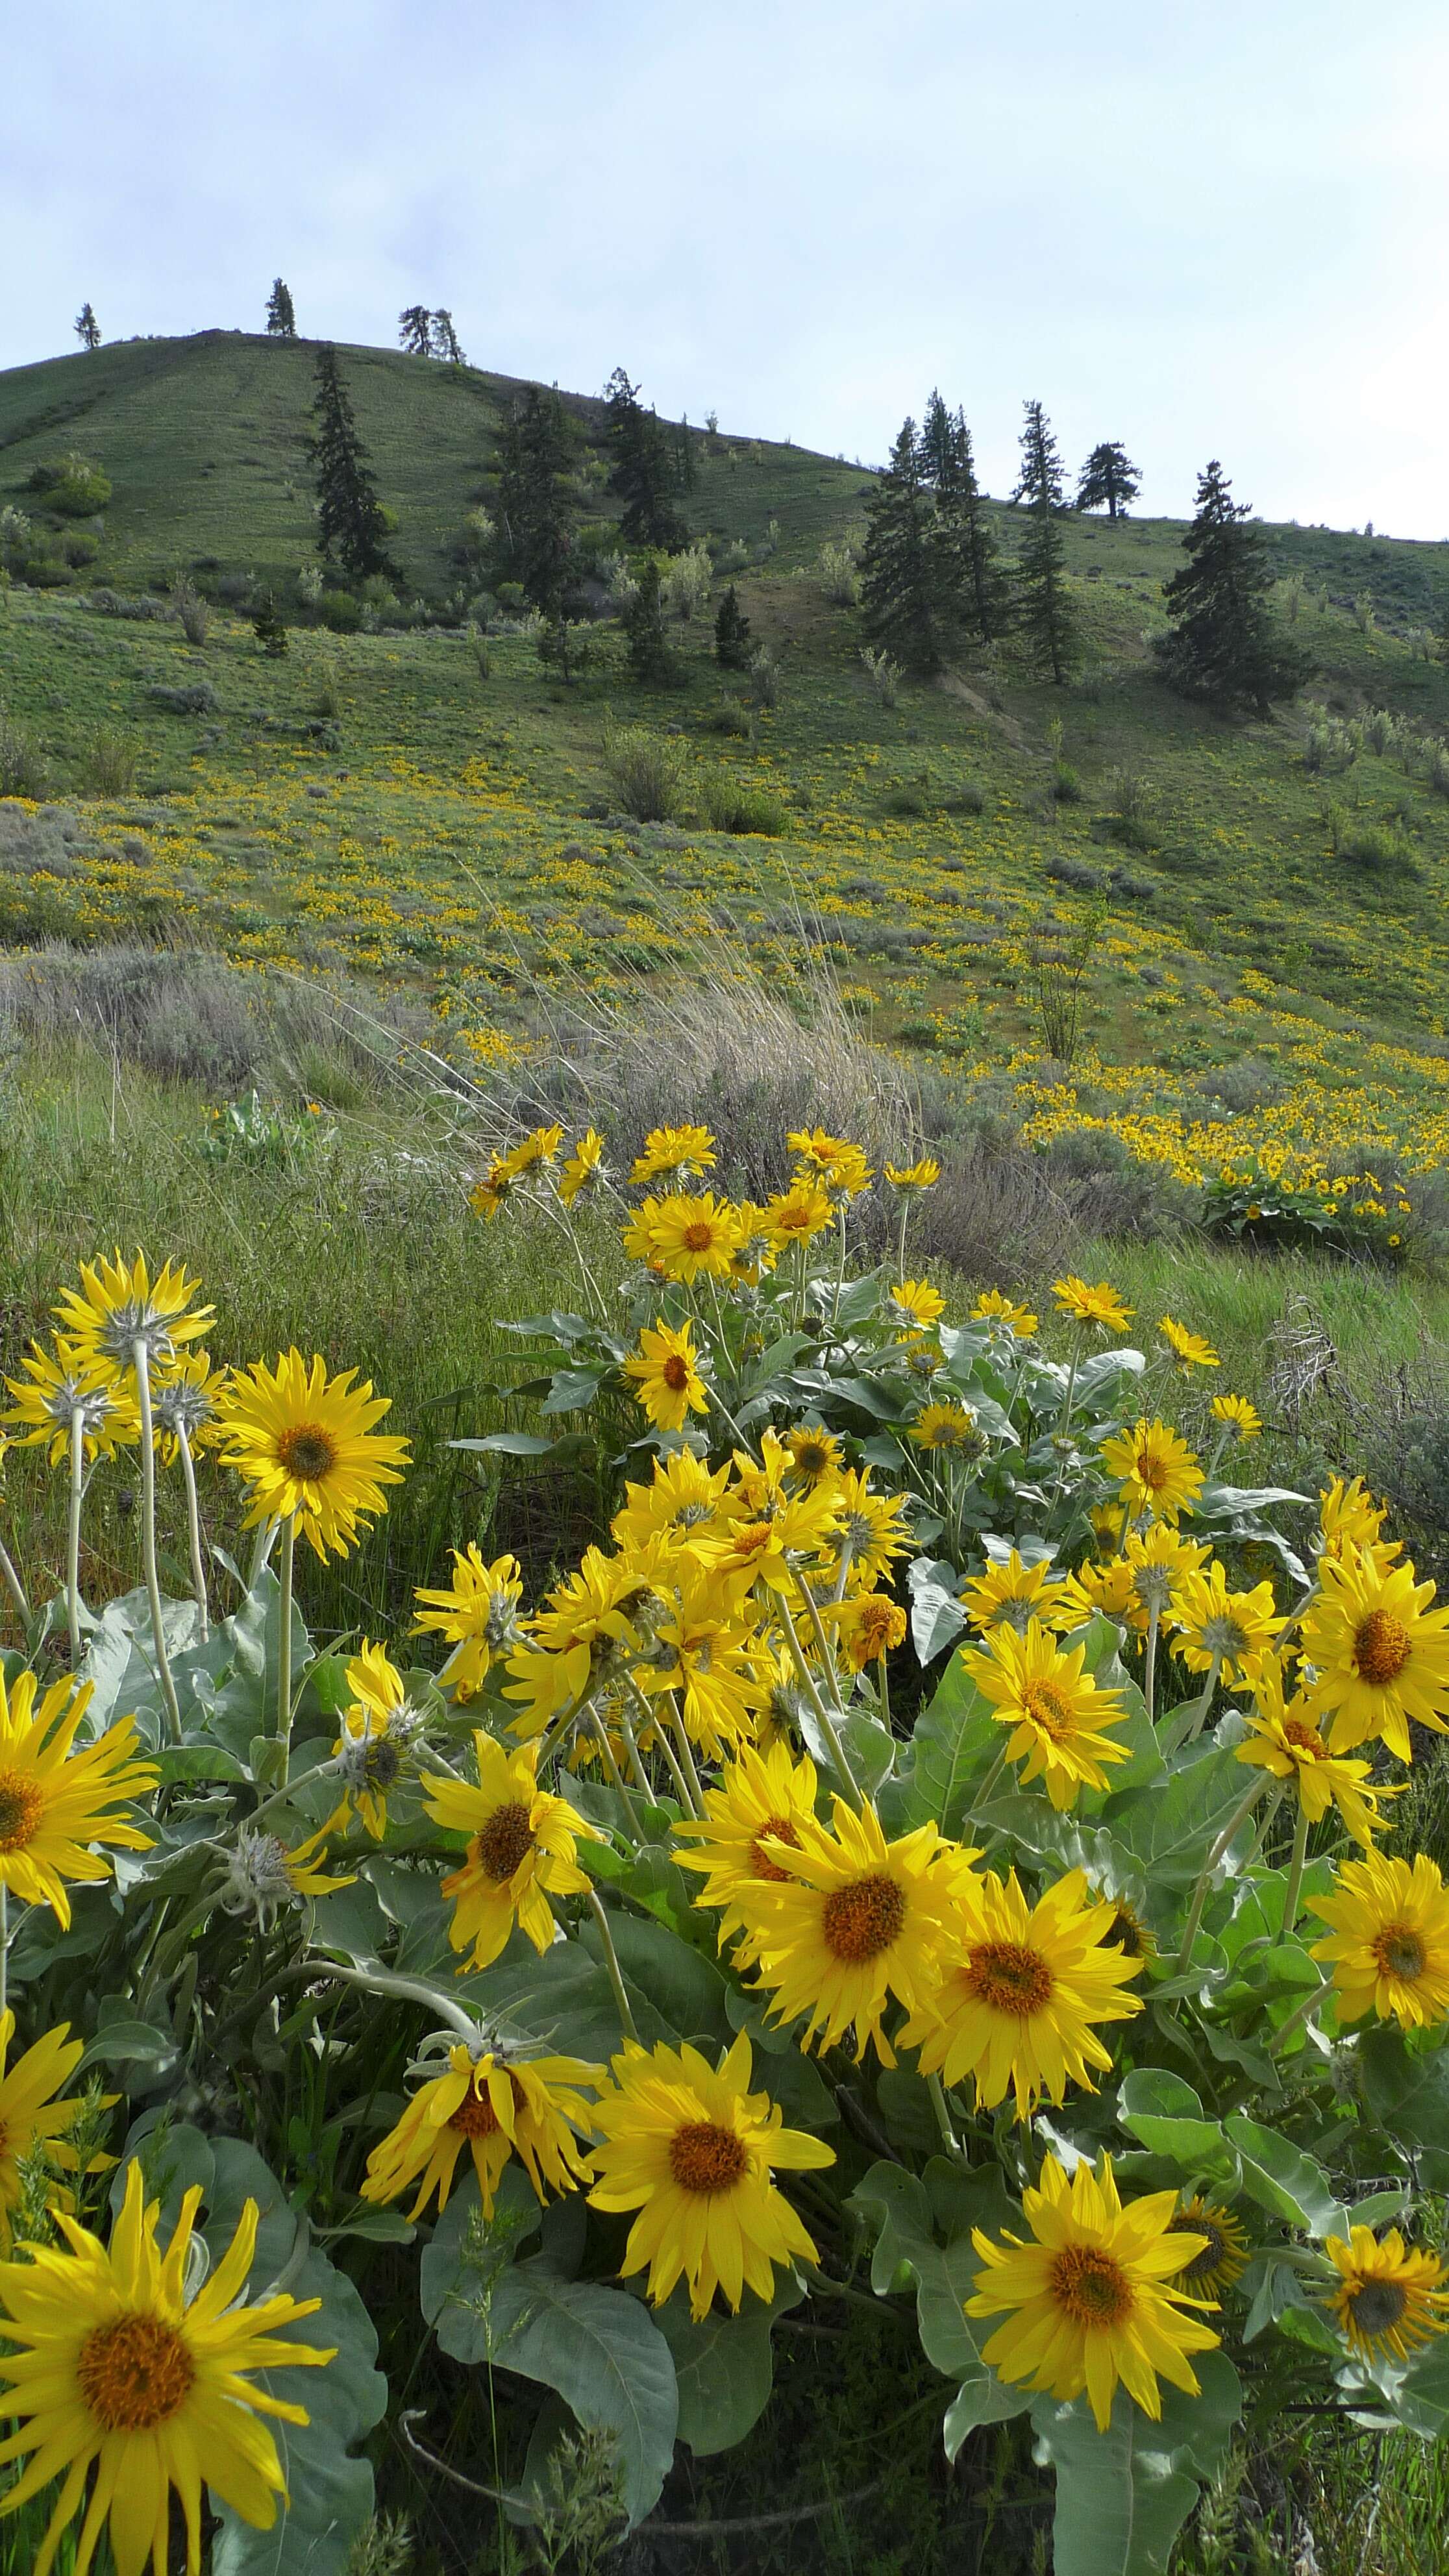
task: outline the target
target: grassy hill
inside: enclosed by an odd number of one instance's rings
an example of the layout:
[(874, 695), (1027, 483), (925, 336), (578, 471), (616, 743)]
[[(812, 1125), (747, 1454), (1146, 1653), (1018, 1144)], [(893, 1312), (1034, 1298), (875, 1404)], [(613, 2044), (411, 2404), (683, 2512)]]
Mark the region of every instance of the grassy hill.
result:
[[(1042, 687), (1006, 649), (884, 704), (861, 667), (858, 614), (831, 602), (816, 569), (820, 545), (860, 524), (860, 468), (728, 435), (700, 451), (692, 522), (741, 557), (740, 596), (781, 677), (776, 704), (751, 710), (711, 657), (708, 617), (675, 626), (675, 686), (638, 690), (609, 624), (581, 681), (561, 688), (522, 632), (495, 633), (483, 678), (468, 634), (430, 621), (347, 637), (297, 629), (285, 660), (265, 660), (245, 622), (218, 612), (200, 650), (171, 621), (98, 615), (85, 602), (98, 584), (155, 585), (178, 563), (224, 593), (227, 575), (291, 582), (313, 547), (303, 439), (312, 379), (310, 347), (221, 332), (104, 348), (0, 376), (0, 503), (21, 498), (32, 464), (79, 446), (115, 485), (86, 592), (14, 593), (0, 631), (0, 705), (40, 748), (69, 819), (19, 817), (0, 854), (0, 929), (6, 939), (197, 936), (240, 961), (376, 978), (434, 1012), (440, 1043), (495, 1062), (525, 1041), (539, 988), (669, 972), (718, 939), (719, 914), (770, 973), (797, 950), (802, 904), (853, 1008), (883, 1037), (1001, 1104), (1035, 1141), (1102, 1126), (1184, 1179), (1278, 1144), (1442, 1160), (1449, 1100), (1449, 667), (1426, 648), (1449, 585), (1449, 547), (1275, 528), (1283, 607), (1316, 666), (1300, 704), (1269, 724), (1228, 724), (1167, 694), (1148, 650), (1183, 531), (1172, 520), (1069, 520), (1064, 527), (1084, 650), (1071, 688)], [(478, 489), (509, 380), (380, 351), (346, 350), (345, 370), (410, 579), (436, 600), (454, 580), (447, 547)], [(1084, 991), (1082, 1046), (1069, 1080), (1043, 1072), (1030, 937), (1102, 896), (1109, 915)], [(672, 820), (635, 824), (603, 755), (610, 714), (668, 744), (681, 769)], [(765, 834), (711, 829), (729, 788), (764, 796)], [(120, 793), (96, 748), (118, 738), (126, 753)], [(569, 396), (587, 438), (600, 434), (601, 405)]]

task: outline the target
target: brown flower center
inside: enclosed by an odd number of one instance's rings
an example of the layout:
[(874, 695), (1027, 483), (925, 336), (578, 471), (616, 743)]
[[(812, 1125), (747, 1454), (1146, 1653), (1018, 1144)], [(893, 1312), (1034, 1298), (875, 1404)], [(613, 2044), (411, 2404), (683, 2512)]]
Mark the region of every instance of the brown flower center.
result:
[(688, 2123), (676, 2131), (669, 2146), (670, 2165), (674, 2180), (685, 2191), (702, 2194), (714, 2194), (737, 2185), (748, 2170), (747, 2150), (735, 2131), (708, 2120)]
[(473, 1847), (479, 1864), (490, 1878), (499, 1884), (511, 1878), (534, 1846), (535, 1840), (528, 1807), (520, 1801), (510, 1801), (495, 1809), (475, 1839)]
[(1146, 1446), (1137, 1451), (1136, 1464), (1138, 1479), (1149, 1491), (1159, 1492), (1167, 1482), (1168, 1469), (1166, 1460)]
[(22, 1850), (33, 1840), (39, 1828), (45, 1808), (45, 1794), (34, 1778), (22, 1772), (6, 1769), (0, 1771), (0, 1854)]
[(277, 1442), (277, 1458), (285, 1473), (297, 1482), (318, 1483), (337, 1465), (337, 1448), (328, 1430), (317, 1424), (295, 1424), (282, 1431)]
[(750, 1845), (752, 1872), (757, 1878), (773, 1883), (786, 1883), (790, 1874), (779, 1866), (765, 1851), (763, 1846), (767, 1837), (793, 1848), (799, 1849), (799, 1834), (793, 1822), (787, 1817), (774, 1815), (765, 1820)]
[(822, 1932), (827, 1947), (838, 1959), (860, 1965), (881, 1955), (899, 1936), (905, 1923), (906, 1905), (904, 1891), (892, 1877), (880, 1871), (835, 1889), (826, 1897), (822, 1911)]
[(1283, 1733), (1288, 1743), (1307, 1755), (1311, 1760), (1322, 1760), (1326, 1758), (1326, 1746), (1320, 1733), (1307, 1722), (1296, 1719), (1289, 1719), (1284, 1722)]
[[(488, 2093), (470, 2090), (449, 2119), (447, 2126), (469, 2139), (486, 2138), (497, 2133), (501, 2125)], [(515, 2113), (525, 2107), (525, 2096), (516, 2076), (510, 2076)]]
[(1110, 1923), (1102, 1937), (1103, 1945), (1118, 1948), (1125, 1956), (1137, 1958), (1145, 1956), (1150, 1944), (1150, 1936), (1133, 1908), (1125, 1903), (1119, 1903)]
[(1052, 1998), (1056, 1983), (1049, 1965), (1039, 1952), (1023, 1944), (1000, 1942), (980, 1944), (972, 1949), (962, 1981), (974, 1999), (1001, 2013), (1026, 2020), (1041, 2011)]
[(685, 1225), (681, 1238), (684, 1249), (691, 1253), (705, 1253), (712, 1247), (714, 1240), (714, 1229), (708, 1220), (696, 1219)]
[(1120, 2265), (1107, 2252), (1089, 2246), (1070, 2245), (1060, 2250), (1052, 2262), (1050, 2273), (1051, 2294), (1076, 2324), (1091, 2330), (1119, 2326), (1131, 2313), (1135, 2302), (1132, 2284)]
[(1417, 1932), (1408, 1925), (1391, 1923), (1383, 1926), (1370, 1943), (1371, 1952), (1382, 1974), (1412, 1984), (1423, 1975), (1426, 1964), (1425, 1945)]
[(1408, 2294), (1400, 2282), (1384, 2279), (1369, 2279), (1350, 2290), (1352, 2320), (1359, 2333), (1366, 2338), (1376, 2338), (1389, 2334), (1400, 2324), (1408, 2305)]
[(194, 2383), (195, 2368), (185, 2340), (173, 2326), (159, 2317), (132, 2313), (87, 2334), (78, 2353), (77, 2376), (83, 2400), (95, 2420), (107, 2432), (149, 2430), (167, 2421), (182, 2406)]
[(682, 1391), (688, 1384), (689, 1373), (687, 1361), (680, 1354), (670, 1354), (663, 1363), (661, 1373), (664, 1384), (676, 1392)]
[(1370, 1613), (1356, 1628), (1353, 1646), (1353, 1660), (1360, 1676), (1371, 1685), (1382, 1686), (1390, 1684), (1398, 1678), (1409, 1658), (1411, 1643), (1409, 1632), (1401, 1620), (1381, 1606)]
[(1207, 2242), (1176, 2277), (1178, 2287), (1193, 2291), (1212, 2281), (1230, 2250), (1227, 2239), (1221, 2227), (1200, 2209), (1182, 2209), (1168, 2222), (1168, 2232), (1192, 2233), (1206, 2238)]
[(1059, 1685), (1049, 1679), (1037, 1678), (1028, 1682), (1022, 1690), (1022, 1706), (1027, 1716), (1056, 1744), (1067, 1740), (1074, 1731), (1074, 1712), (1069, 1697)]

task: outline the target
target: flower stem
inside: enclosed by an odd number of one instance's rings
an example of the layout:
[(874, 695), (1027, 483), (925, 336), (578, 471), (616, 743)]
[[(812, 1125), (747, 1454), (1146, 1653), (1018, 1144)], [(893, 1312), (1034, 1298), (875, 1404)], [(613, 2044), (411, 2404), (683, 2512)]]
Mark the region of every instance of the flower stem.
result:
[(641, 2046), (639, 2031), (632, 2012), (608, 1922), (607, 1911), (597, 1892), (590, 1888), (589, 1897), (602, 1942), (606, 1967), (625, 2034)]
[(639, 1816), (609, 1740), (607, 1729), (597, 1710), (590, 1703), (586, 1712), (598, 1741), (604, 1766), (624, 1807), (629, 1827), (637, 1846), (642, 1847), (646, 1839)]
[(1291, 1938), (1296, 1924), (1305, 1862), (1309, 1821), (1306, 1808), (1300, 1799), (1283, 1912), (1282, 1931), (1284, 1939)]
[(292, 1625), (294, 1590), (295, 1514), (288, 1514), (282, 1524), (280, 1575), (280, 1613), (278, 1650), (277, 1785), (284, 1790), (288, 1782), (290, 1748), (292, 1672)]
[(186, 1494), (192, 1577), (200, 1624), (200, 1641), (205, 1644), (209, 1635), (209, 1606), (194, 1463), (185, 1427), (178, 1422), (176, 1434)]
[(1176, 1964), (1177, 1974), (1186, 1974), (1215, 1870), (1231, 1846), (1232, 1841), (1268, 1784), (1267, 1774), (1260, 1774), (1250, 1787), (1208, 1855), (1195, 1887), (1187, 1926)]
[(942, 2141), (948, 2156), (959, 2157), (961, 2150), (951, 2119), (950, 2112), (939, 2073), (927, 2076), (927, 2087)]
[(1315, 2009), (1332, 1990), (1333, 1979), (1326, 1977), (1316, 1989), (1310, 1989), (1279, 2028), (1268, 2044), (1268, 2056), (1277, 2056), (1287, 2040), (1300, 2026), (1306, 2023)]
[(80, 1406), (71, 1410), (71, 1470), (67, 1556), (67, 1611), (71, 1668), (73, 1672), (78, 1668), (81, 1658), (79, 1563), (81, 1519), (84, 1490), (84, 1416)]
[(9, 1936), (8, 1913), (8, 1884), (0, 1878), (0, 2016), (8, 2009), (8, 1946)]
[(366, 1972), (347, 1967), (328, 1959), (308, 1959), (306, 1966), (318, 1975), (371, 1992), (423, 2004), (442, 2018), (469, 2044), (476, 2046), (482, 2034), (479, 2022), (435, 1988), (421, 1981), (376, 1969)]
[(142, 1486), (142, 1538), (145, 1581), (148, 1595), (158, 1676), (167, 1714), (169, 1737), (174, 1746), (183, 1741), (179, 1704), (165, 1643), (157, 1563), (156, 1530), (156, 1466), (147, 1341), (141, 1334), (132, 1345), (139, 1407)]
[(32, 1615), (26, 1594), (12, 1559), (4, 1544), (0, 1541), (0, 1577), (3, 1581), (23, 1630), (28, 1634)]
[(777, 1596), (782, 1620), (807, 1699), (826, 1739), (832, 1762), (852, 1802), (859, 1810), (864, 1802), (833, 1719), (826, 1709), (811, 1672), (785, 1596), (782, 1592)]
[(1160, 1619), (1160, 1608), (1154, 1603), (1150, 1608), (1144, 1667), (1144, 1700), (1149, 1727), (1155, 1725), (1156, 1666)]

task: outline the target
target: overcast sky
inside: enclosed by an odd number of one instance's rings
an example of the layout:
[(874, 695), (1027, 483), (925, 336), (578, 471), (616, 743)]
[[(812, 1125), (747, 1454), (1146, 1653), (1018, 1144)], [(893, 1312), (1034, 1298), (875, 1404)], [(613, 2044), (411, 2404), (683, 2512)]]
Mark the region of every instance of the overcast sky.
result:
[(1425, 0), (1120, 0), (1106, 8), (1059, 0), (366, 0), (54, 0), (10, 15), (4, 42), (5, 138), (0, 151), (0, 365), (66, 351), (73, 317), (88, 296), (108, 338), (260, 324), (272, 275), (285, 274), (304, 335), (391, 344), (404, 302), (449, 306), (471, 359), (588, 391), (622, 361), (662, 410), (877, 461), (934, 384), (966, 407), (990, 489), (1010, 488), (1022, 397), (1043, 398), (1072, 467), (1098, 438), (1123, 437), (1144, 471), (1143, 508), (1181, 514), (1210, 454), (1265, 516), (1449, 537), (1449, 145), (1449, 5)]

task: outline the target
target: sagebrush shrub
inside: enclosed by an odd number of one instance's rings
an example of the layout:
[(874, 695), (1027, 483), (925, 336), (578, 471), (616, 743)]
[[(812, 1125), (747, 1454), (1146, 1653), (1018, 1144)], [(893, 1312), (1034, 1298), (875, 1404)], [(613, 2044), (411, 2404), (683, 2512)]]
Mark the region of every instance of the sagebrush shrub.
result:
[(639, 726), (619, 725), (610, 720), (606, 725), (603, 744), (603, 760), (623, 810), (639, 821), (671, 821), (684, 806), (690, 773), (690, 757), (687, 747), (680, 741)]
[(42, 801), (48, 792), (49, 768), (40, 744), (31, 729), (0, 712), (0, 796)]

